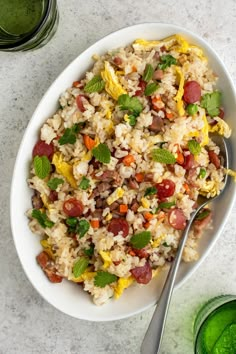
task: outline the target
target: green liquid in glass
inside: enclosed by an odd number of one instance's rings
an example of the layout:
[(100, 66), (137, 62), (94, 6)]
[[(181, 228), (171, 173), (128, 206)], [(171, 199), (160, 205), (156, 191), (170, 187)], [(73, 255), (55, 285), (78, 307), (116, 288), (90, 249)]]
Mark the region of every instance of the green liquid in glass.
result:
[(5, 31), (10, 34), (17, 35), (23, 35), (29, 33), (36, 28), (44, 14), (47, 1), (43, 0), (0, 0), (0, 27)]
[[(200, 354), (236, 354), (236, 300), (226, 303), (214, 309), (206, 318), (202, 324), (196, 338), (195, 353)], [(208, 307), (213, 304), (210, 302), (205, 305), (205, 310), (207, 313)], [(204, 306), (200, 313), (204, 313)]]

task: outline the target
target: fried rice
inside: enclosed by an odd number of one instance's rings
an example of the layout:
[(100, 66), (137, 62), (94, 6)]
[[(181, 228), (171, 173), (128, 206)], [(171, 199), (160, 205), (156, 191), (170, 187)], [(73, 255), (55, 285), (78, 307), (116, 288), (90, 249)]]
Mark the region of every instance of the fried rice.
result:
[[(203, 195), (209, 198), (219, 194), (224, 184), (225, 171), (219, 148), (211, 139), (211, 131), (229, 138), (231, 130), (223, 119), (224, 111), (221, 101), (222, 94), (216, 89), (217, 75), (209, 67), (207, 59), (200, 48), (190, 44), (181, 36), (175, 35), (159, 41), (136, 40), (127, 47), (112, 50), (102, 56), (94, 55), (94, 65), (82, 78), (78, 78), (60, 97), (58, 110), (41, 127), (39, 139), (33, 149), (33, 157), (28, 185), (33, 189), (32, 208), (28, 212), (30, 230), (41, 237), (42, 251), (37, 257), (38, 262), (50, 281), (57, 283), (65, 279), (80, 284), (92, 297), (96, 305), (104, 304), (112, 297), (119, 298), (125, 289), (133, 284), (147, 284), (174, 258), (181, 235), (192, 212), (196, 209), (198, 196)], [(200, 213), (192, 228), (182, 256), (185, 263), (198, 260), (197, 243), (204, 229), (211, 227), (211, 210), (207, 207)]]

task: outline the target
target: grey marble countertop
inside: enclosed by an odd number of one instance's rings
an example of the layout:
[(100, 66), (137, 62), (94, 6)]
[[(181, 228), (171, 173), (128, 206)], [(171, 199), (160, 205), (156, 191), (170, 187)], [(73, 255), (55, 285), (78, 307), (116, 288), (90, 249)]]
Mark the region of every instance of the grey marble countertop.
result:
[[(65, 1), (58, 1), (60, 16), (59, 29), (51, 42), (41, 49), (32, 52), (18, 53), (0, 53), (0, 174), (0, 190), (1, 202), (0, 206), (1, 224), (0, 249), (0, 354), (71, 353), (87, 354), (106, 353), (119, 354), (138, 353), (143, 336), (151, 317), (153, 309), (128, 319), (107, 323), (95, 323), (73, 319), (59, 312), (43, 300), (28, 281), (19, 262), (12, 239), (9, 220), (9, 195), (12, 172), (18, 148), (27, 124), (41, 97), (60, 72), (82, 51), (108, 33), (125, 26), (143, 22), (166, 22), (181, 25), (197, 33), (208, 41), (220, 54), (236, 84), (236, 1), (210, 0), (193, 1), (189, 0), (145, 0), (111, 0)], [(191, 278), (179, 289), (175, 291), (171, 304), (161, 354), (193, 354), (191, 327), (196, 311), (203, 302), (214, 296), (224, 293), (236, 293), (236, 237), (236, 209), (235, 207), (221, 236), (211, 253)]]

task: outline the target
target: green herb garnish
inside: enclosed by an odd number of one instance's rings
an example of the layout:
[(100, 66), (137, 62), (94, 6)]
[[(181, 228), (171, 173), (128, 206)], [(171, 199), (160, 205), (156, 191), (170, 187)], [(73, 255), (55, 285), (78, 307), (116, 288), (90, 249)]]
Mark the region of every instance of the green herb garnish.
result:
[(138, 116), (141, 112), (143, 108), (142, 104), (141, 103), (137, 97), (131, 97), (127, 94), (123, 94), (119, 96), (118, 100), (118, 104), (121, 110), (128, 110), (136, 116)]
[(83, 251), (86, 256), (91, 257), (94, 253), (94, 251), (95, 245), (92, 244), (88, 249), (84, 249)]
[(78, 134), (81, 129), (83, 128), (85, 123), (83, 122), (82, 122), (74, 124), (71, 128), (66, 128), (64, 133), (58, 141), (60, 145), (64, 145), (69, 143), (70, 144), (75, 144), (76, 140), (77, 139), (76, 134)]
[(195, 104), (188, 104), (188, 106), (186, 108), (188, 114), (192, 116), (196, 114), (198, 111), (198, 106)]
[(158, 68), (162, 70), (164, 70), (172, 65), (176, 65), (177, 64), (177, 60), (172, 56), (168, 54), (166, 55), (161, 56), (160, 61), (161, 59), (161, 63), (158, 64)]
[(165, 247), (169, 247), (169, 245), (165, 242), (161, 244)]
[(157, 210), (162, 209), (169, 209), (173, 206), (175, 206), (176, 202), (174, 201), (170, 202), (163, 202), (159, 204)]
[(35, 156), (33, 162), (35, 172), (36, 176), (37, 176), (41, 179), (42, 179), (46, 178), (49, 174), (50, 173), (51, 165), (49, 160), (47, 156)]
[(138, 233), (132, 236), (130, 240), (131, 245), (135, 248), (137, 249), (141, 249), (143, 248), (150, 242), (151, 238), (151, 233), (148, 231), (144, 231), (139, 233)]
[(48, 187), (52, 190), (56, 190), (59, 185), (64, 183), (64, 180), (60, 178), (54, 178), (50, 180), (47, 183)]
[(212, 117), (218, 116), (220, 112), (220, 109), (222, 96), (221, 92), (217, 91), (213, 91), (215, 92), (204, 94), (201, 99), (201, 107), (205, 108), (208, 114)]
[(84, 90), (85, 92), (90, 93), (96, 92), (100, 92), (104, 89), (105, 85), (105, 83), (100, 75), (96, 75), (85, 85)]
[(66, 224), (71, 227), (76, 227), (79, 221), (76, 217), (68, 217), (66, 220)]
[(153, 82), (153, 83), (148, 84), (145, 89), (144, 93), (146, 96), (150, 96), (151, 95), (158, 89), (159, 85), (157, 83)]
[(104, 288), (105, 286), (114, 282), (117, 281), (118, 277), (115, 275), (108, 272), (102, 271), (98, 271), (94, 279), (94, 285), (98, 287)]
[(145, 69), (142, 79), (143, 77), (143, 80), (147, 82), (151, 80), (153, 76), (154, 72), (154, 70), (151, 64), (147, 64), (145, 68)]
[(81, 220), (80, 220), (76, 231), (79, 235), (79, 238), (82, 238), (88, 231), (90, 227), (90, 223), (87, 220), (83, 219)]
[(49, 227), (47, 228), (52, 228), (54, 224), (54, 222), (50, 221), (47, 216), (46, 213), (44, 213), (37, 209), (33, 209), (32, 212), (31, 216), (37, 220), (40, 225), (44, 228)]
[(202, 212), (198, 213), (195, 219), (196, 220), (202, 220), (206, 218), (210, 213), (211, 211), (208, 209), (204, 209)]
[(130, 126), (135, 126), (137, 122), (137, 117), (134, 115), (129, 115), (128, 118)]
[(83, 190), (87, 190), (89, 188), (90, 184), (90, 180), (88, 179), (84, 176), (83, 176), (79, 185), (79, 188)]
[(159, 148), (157, 149), (152, 150), (152, 158), (154, 161), (166, 164), (174, 164), (176, 161), (176, 159), (174, 155), (166, 149)]
[(192, 140), (188, 141), (188, 148), (190, 152), (194, 155), (198, 155), (201, 151), (201, 147), (199, 143), (195, 140)]
[(92, 149), (92, 153), (95, 158), (100, 162), (104, 163), (108, 163), (110, 162), (111, 154), (109, 149), (107, 145), (103, 143), (100, 143), (98, 146)]
[(86, 257), (82, 257), (77, 261), (76, 262), (73, 267), (73, 274), (75, 278), (77, 278), (83, 274), (87, 268), (89, 263), (89, 259)]
[(157, 193), (157, 188), (155, 187), (148, 187), (145, 191), (144, 197), (145, 196), (153, 195)]

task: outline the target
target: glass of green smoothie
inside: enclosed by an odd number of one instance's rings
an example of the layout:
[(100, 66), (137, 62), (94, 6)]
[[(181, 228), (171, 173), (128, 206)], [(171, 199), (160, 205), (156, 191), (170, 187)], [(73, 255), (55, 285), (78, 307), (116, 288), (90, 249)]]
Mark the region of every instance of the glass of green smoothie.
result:
[(59, 18), (56, 0), (0, 0), (0, 51), (23, 51), (35, 49), (44, 46), (52, 37), (56, 30)]
[(194, 323), (195, 349), (194, 354), (236, 354), (236, 296), (230, 295), (222, 295), (224, 296), (219, 296), (207, 302), (200, 310)]

